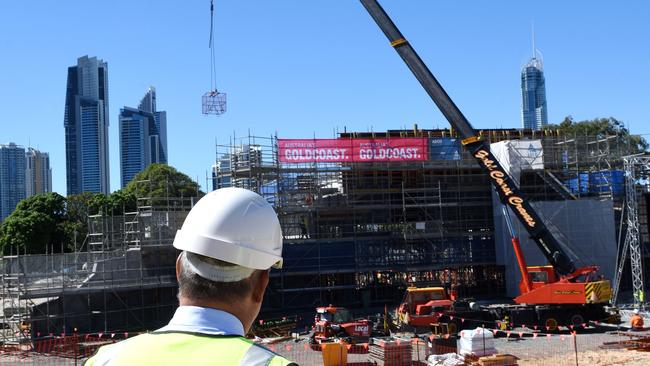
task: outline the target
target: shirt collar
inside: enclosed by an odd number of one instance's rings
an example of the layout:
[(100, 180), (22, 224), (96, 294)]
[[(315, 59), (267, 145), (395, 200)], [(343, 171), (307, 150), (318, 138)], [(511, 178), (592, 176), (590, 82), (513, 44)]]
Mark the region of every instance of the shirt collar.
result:
[(193, 306), (179, 306), (174, 315), (167, 326), (163, 327), (158, 331), (180, 331), (209, 334), (214, 335), (233, 335), (244, 336), (244, 329), (240, 320), (232, 314), (218, 309)]

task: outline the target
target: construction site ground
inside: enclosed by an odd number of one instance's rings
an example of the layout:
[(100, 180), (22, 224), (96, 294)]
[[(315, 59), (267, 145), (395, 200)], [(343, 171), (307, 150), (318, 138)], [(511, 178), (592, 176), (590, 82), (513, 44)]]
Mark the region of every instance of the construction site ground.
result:
[[(650, 365), (650, 339), (646, 344), (629, 342), (650, 337), (650, 330), (641, 332), (631, 332), (624, 328), (611, 326), (601, 326), (597, 328), (590, 328), (577, 333), (574, 337), (569, 330), (547, 334), (533, 331), (526, 328), (520, 328), (498, 333), (494, 341), (497, 353), (515, 355), (518, 359), (518, 365), (586, 365), (590, 366), (623, 365), (633, 366)], [(273, 351), (284, 356), (300, 365), (323, 365), (323, 352), (314, 349), (309, 343), (307, 335), (301, 335), (296, 339), (263, 339), (262, 344)], [(84, 358), (76, 358), (64, 357), (30, 351), (25, 348), (20, 352), (16, 350), (10, 351), (6, 350), (0, 353), (0, 365), (83, 365)], [(426, 365), (427, 356), (431, 353), (425, 341), (430, 334), (419, 334), (420, 341), (413, 341), (413, 335), (409, 333), (397, 333), (396, 337), (412, 345), (412, 365)], [(352, 366), (383, 364), (370, 356), (367, 345), (356, 345), (350, 349), (346, 361)], [(408, 363), (394, 362), (389, 364), (401, 365)], [(640, 345), (641, 350), (633, 350)]]
[[(518, 365), (586, 365), (590, 366), (621, 365), (637, 366), (644, 365), (650, 365), (650, 352), (631, 350), (618, 342), (627, 341), (642, 336), (650, 337), (650, 331), (640, 332), (627, 332), (625, 328), (607, 327), (585, 329), (582, 333), (576, 333), (576, 345), (574, 345), (573, 337), (569, 331), (554, 333), (549, 336), (539, 333), (535, 337), (530, 329), (512, 329), (509, 336), (500, 333), (495, 340), (495, 345), (498, 353), (514, 355), (519, 358)], [(296, 362), (300, 365), (323, 365), (322, 353), (309, 348), (307, 338), (299, 338), (280, 342), (267, 346), (276, 352)], [(347, 357), (348, 364), (364, 365), (362, 364), (374, 364), (368, 353), (358, 353), (353, 350)], [(423, 341), (419, 346), (413, 345), (413, 363), (426, 365), (427, 349)], [(409, 338), (413, 334), (401, 333), (396, 335), (401, 338)], [(577, 364), (575, 349), (577, 345)], [(426, 338), (426, 334), (420, 336)], [(522, 337), (518, 336), (521, 331)]]
[[(515, 355), (520, 358), (519, 365), (576, 365), (576, 353), (575, 349), (577, 345), (578, 365), (650, 365), (650, 353), (626, 349), (620, 342), (636, 338), (625, 335), (621, 332), (609, 330), (602, 328), (576, 334), (576, 345), (574, 345), (572, 334), (532, 337), (528, 335), (522, 338), (517, 337), (509, 338), (497, 338), (495, 341), (498, 352)], [(641, 335), (634, 332), (634, 336)], [(650, 336), (646, 331), (646, 336)]]

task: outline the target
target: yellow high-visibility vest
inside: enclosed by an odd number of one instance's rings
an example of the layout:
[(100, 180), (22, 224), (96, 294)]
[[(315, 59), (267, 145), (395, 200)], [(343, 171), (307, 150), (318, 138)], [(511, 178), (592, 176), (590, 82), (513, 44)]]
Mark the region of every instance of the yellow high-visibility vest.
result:
[(109, 364), (113, 366), (150, 365), (175, 365), (210, 366), (218, 365), (229, 366), (245, 365), (250, 366), (291, 366), (296, 364), (260, 346), (254, 344), (248, 339), (238, 336), (224, 336), (177, 332), (159, 332), (140, 335), (127, 340), (100, 348), (96, 354), (86, 361), (85, 366), (101, 366)]

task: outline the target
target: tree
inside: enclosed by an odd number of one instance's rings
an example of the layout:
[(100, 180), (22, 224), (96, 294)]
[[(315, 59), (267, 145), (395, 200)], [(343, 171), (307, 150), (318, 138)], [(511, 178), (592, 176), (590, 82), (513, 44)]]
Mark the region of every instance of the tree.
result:
[(83, 242), (88, 233), (88, 216), (95, 213), (91, 207), (91, 202), (96, 194), (88, 192), (74, 195), (68, 195), (66, 203), (66, 221), (64, 227), (66, 231), (66, 234), (70, 240), (68, 244), (68, 248), (76, 249), (78, 242)]
[(20, 202), (12, 214), (0, 224), (0, 253), (21, 253), (36, 254), (45, 253), (49, 250), (77, 250), (87, 237), (89, 216), (98, 214), (109, 215), (122, 215), (126, 212), (133, 212), (137, 210), (137, 197), (157, 197), (163, 199), (179, 197), (199, 197), (203, 195), (197, 184), (184, 174), (169, 166), (161, 164), (153, 164), (135, 177), (125, 188), (108, 195), (87, 192), (75, 195), (70, 195), (67, 199), (55, 193), (50, 193), (31, 197)]
[(122, 215), (126, 212), (132, 212), (137, 210), (136, 197), (134, 193), (126, 191), (125, 189), (121, 189), (110, 194), (107, 198), (106, 204), (107, 212), (116, 215)]
[(66, 216), (65, 218), (66, 198), (56, 193), (49, 193), (30, 197), (20, 202), (12, 213), (3, 222), (0, 226), (0, 250), (4, 253), (12, 253), (25, 252), (29, 254), (45, 253), (49, 247), (55, 250), (66, 247), (69, 240), (65, 227)]
[(137, 174), (127, 185), (123, 190), (126, 195), (131, 194), (135, 197), (155, 197), (159, 198), (168, 197), (199, 197), (205, 194), (199, 190), (199, 185), (189, 177), (170, 166), (163, 164), (152, 164), (143, 171)]
[(127, 193), (123, 190), (119, 190), (107, 196), (103, 194), (86, 192), (79, 194), (68, 196), (66, 204), (66, 213), (64, 225), (64, 229), (69, 240), (67, 247), (71, 250), (76, 250), (81, 246), (88, 233), (88, 228), (89, 216), (98, 214), (115, 215), (122, 215), (126, 212), (132, 212), (136, 210), (136, 199), (133, 194)]
[(635, 135), (631, 135), (623, 122), (613, 117), (605, 118), (596, 118), (592, 120), (586, 120), (575, 122), (571, 116), (567, 116), (559, 125), (549, 125), (544, 129), (553, 130), (557, 130), (560, 134), (573, 135), (593, 135), (602, 138), (609, 136), (618, 136), (621, 141), (630, 145), (630, 154), (638, 153), (647, 151), (650, 145), (643, 137)]
[[(82, 193), (68, 196), (66, 204), (66, 215), (64, 227), (66, 231), (66, 235), (71, 240), (68, 244), (69, 249), (74, 250), (78, 248), (84, 241), (88, 233), (88, 222), (89, 216), (105, 213), (112, 214), (110, 200), (109, 196), (99, 193), (84, 192)], [(113, 214), (121, 215), (121, 211)]]

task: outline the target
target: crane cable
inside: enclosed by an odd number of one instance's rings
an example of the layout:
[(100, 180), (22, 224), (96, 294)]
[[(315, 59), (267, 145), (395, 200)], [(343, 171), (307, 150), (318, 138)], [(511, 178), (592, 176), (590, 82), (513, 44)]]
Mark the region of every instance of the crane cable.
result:
[(211, 57), (211, 63), (210, 70), (211, 80), (210, 91), (217, 92), (216, 85), (216, 64), (215, 60), (214, 39), (213, 33), (214, 23), (214, 9), (213, 0), (210, 0), (210, 28), (209, 45)]

